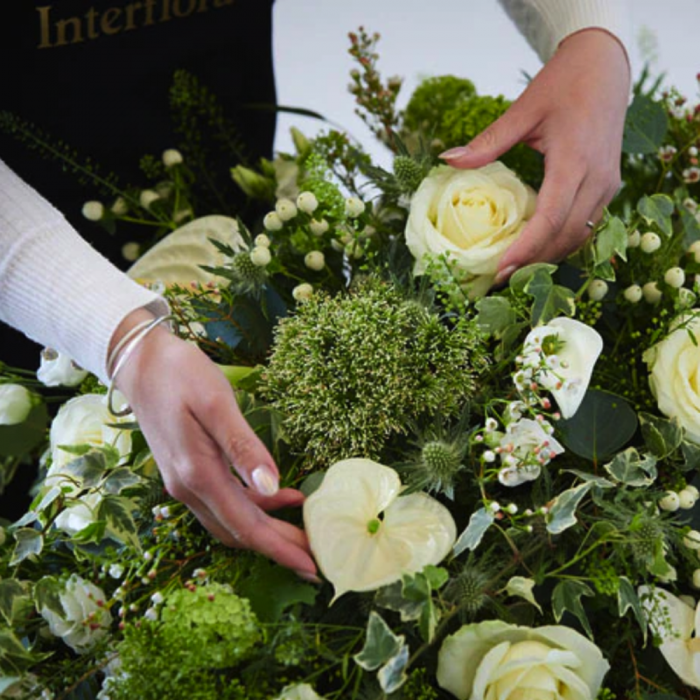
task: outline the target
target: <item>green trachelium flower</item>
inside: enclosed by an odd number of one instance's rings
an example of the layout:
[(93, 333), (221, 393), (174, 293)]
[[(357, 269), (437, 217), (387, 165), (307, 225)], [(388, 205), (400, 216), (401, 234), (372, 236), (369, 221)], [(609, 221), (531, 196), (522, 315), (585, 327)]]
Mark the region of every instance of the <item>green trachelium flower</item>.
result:
[(474, 323), (463, 318), (450, 326), (418, 302), (405, 300), (392, 286), (370, 279), (348, 295), (332, 297), (316, 295), (299, 308), (295, 317), (282, 320), (277, 330), (272, 356), (264, 378), (263, 391), (284, 417), (285, 426), (294, 448), (307, 454), (307, 465), (326, 466), (340, 459), (360, 456), (377, 460), (392, 438), (407, 432), (410, 422), (440, 414), (447, 417), (457, 414), (474, 392), (478, 375), (485, 365), (480, 333)]

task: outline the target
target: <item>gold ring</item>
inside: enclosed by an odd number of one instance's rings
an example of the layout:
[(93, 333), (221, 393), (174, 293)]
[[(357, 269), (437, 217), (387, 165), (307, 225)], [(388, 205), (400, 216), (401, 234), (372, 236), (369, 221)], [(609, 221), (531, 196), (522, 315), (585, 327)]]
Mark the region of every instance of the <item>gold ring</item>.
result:
[(590, 220), (586, 220), (585, 224), (588, 228), (592, 230), (594, 229), (596, 224)]

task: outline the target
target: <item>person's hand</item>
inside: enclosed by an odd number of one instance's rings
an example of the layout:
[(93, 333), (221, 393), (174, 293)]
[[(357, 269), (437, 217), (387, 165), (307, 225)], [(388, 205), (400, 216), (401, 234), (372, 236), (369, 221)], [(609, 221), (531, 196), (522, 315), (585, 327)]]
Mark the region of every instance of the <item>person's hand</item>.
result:
[(592, 232), (587, 222), (596, 223), (619, 188), (621, 142), (630, 86), (630, 71), (625, 51), (616, 39), (603, 30), (592, 28), (571, 35), (562, 42), (557, 51), (505, 114), (464, 147), (453, 148), (440, 156), (450, 165), (459, 168), (478, 168), (494, 160), (520, 141), (541, 152), (545, 158), (545, 175), (534, 215), (518, 239), (500, 259), (496, 283), (504, 282), (519, 267), (537, 261), (558, 261), (581, 246)]
[[(316, 569), (304, 532), (292, 525), (269, 516), (265, 511), (302, 504), (304, 495), (292, 489), (278, 489), (279, 474), (272, 457), (241, 414), (232, 389), (222, 372), (196, 347), (175, 337), (165, 327), (158, 327), (149, 333), (128, 358), (116, 378), (116, 385), (129, 402), (149, 445), (170, 495), (186, 504), (210, 533), (226, 545), (259, 551), (282, 565), (294, 570), (303, 578), (316, 581)], [(137, 310), (128, 316), (114, 335), (113, 346), (124, 333), (141, 321), (153, 317), (146, 310)], [(232, 465), (240, 480), (231, 472)]]

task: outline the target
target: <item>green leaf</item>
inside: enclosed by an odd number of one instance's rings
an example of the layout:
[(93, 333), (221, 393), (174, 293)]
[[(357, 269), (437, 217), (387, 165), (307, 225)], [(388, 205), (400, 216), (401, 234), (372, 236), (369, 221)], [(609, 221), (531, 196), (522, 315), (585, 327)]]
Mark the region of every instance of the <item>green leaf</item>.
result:
[(573, 291), (565, 287), (553, 283), (550, 272), (542, 269), (536, 271), (525, 287), (524, 291), (534, 298), (531, 313), (532, 326), (544, 323), (563, 314), (569, 316), (573, 315), (575, 311), (575, 295)]
[(525, 291), (525, 287), (535, 275), (542, 271), (546, 272), (550, 277), (557, 270), (557, 266), (549, 263), (535, 263), (518, 269), (510, 278), (509, 282), (509, 286), (513, 291), (521, 293)]
[(59, 581), (54, 576), (45, 576), (37, 582), (34, 587), (33, 594), (37, 610), (47, 609), (64, 618), (66, 614), (60, 599), (60, 594), (62, 587)]
[(663, 459), (673, 454), (680, 447), (683, 440), (683, 429), (675, 418), (670, 420), (646, 413), (640, 413), (639, 418), (643, 437), (646, 445), (655, 457)]
[(453, 556), (458, 556), (467, 549), (474, 551), (480, 543), (487, 529), (492, 525), (495, 520), (495, 516), (491, 510), (482, 507), (473, 513), (470, 519), (468, 526), (458, 539), (453, 549)]
[(574, 475), (583, 481), (589, 483), (598, 488), (606, 489), (615, 488), (615, 484), (609, 480), (591, 473), (575, 469), (564, 470)]
[(669, 196), (662, 194), (656, 194), (649, 196), (643, 196), (639, 201), (637, 205), (637, 211), (645, 220), (650, 225), (655, 223), (666, 236), (672, 236), (672, 223), (671, 218), (674, 208), (673, 200)]
[(617, 594), (619, 616), (623, 617), (630, 608), (631, 608), (640, 627), (643, 635), (644, 644), (646, 644), (648, 625), (642, 607), (634, 587), (628, 578), (624, 577), (619, 577), (619, 586)]
[(693, 243), (700, 240), (700, 224), (695, 217), (685, 206), (679, 207), (681, 224), (684, 233), (683, 238), (683, 246), (685, 250)]
[(97, 521), (105, 521), (105, 533), (109, 536), (140, 551), (141, 547), (135, 522), (132, 515), (133, 505), (128, 499), (118, 496), (106, 495), (99, 503), (96, 515)]
[(273, 563), (260, 559), (253, 567), (249, 576), (242, 580), (237, 591), (242, 596), (248, 599), (254, 612), (264, 622), (275, 623), (279, 621), (286, 609), (301, 602), (309, 606), (314, 604), (318, 591), (316, 587), (300, 580), (294, 572)]
[(371, 611), (369, 619), (365, 644), (361, 652), (353, 657), (356, 663), (366, 671), (375, 671), (399, 653), (404, 645), (405, 636), (401, 635), (395, 635), (391, 629), (378, 613)]
[(612, 265), (610, 261), (605, 261), (596, 265), (594, 271), (594, 277), (602, 280), (614, 282), (616, 279), (616, 274), (614, 266)]
[(376, 604), (382, 607), (399, 613), (402, 622), (414, 621), (420, 619), (423, 612), (424, 604), (424, 600), (410, 600), (405, 597), (403, 592), (404, 584), (403, 580), (383, 587), (378, 592), (376, 598)]
[(21, 680), (21, 676), (8, 676), (0, 678), (0, 695), (17, 683)]
[(612, 461), (603, 467), (614, 479), (625, 485), (635, 487), (646, 487), (652, 484), (657, 476), (656, 464), (658, 459), (651, 455), (640, 456), (635, 448), (630, 447), (615, 456)]
[(508, 299), (501, 296), (493, 296), (491, 297), (483, 297), (477, 301), (476, 306), (478, 311), (477, 324), (484, 333), (496, 335), (500, 334), (517, 321), (517, 317)]
[(405, 643), (400, 649), (378, 672), (377, 679), (381, 687), (385, 694), (389, 695), (397, 691), (406, 681), (408, 677), (405, 672), (409, 659), (409, 648)]
[(533, 590), (535, 586), (535, 580), (519, 576), (514, 576), (509, 579), (505, 591), (509, 596), (520, 597), (524, 599), (536, 607), (541, 615), (543, 611), (541, 607), (534, 597)]
[(37, 505), (32, 507), (33, 511), (39, 512), (43, 511), (47, 508), (62, 494), (62, 490), (60, 486), (53, 486), (41, 497)]
[(561, 442), (570, 450), (580, 456), (593, 461), (600, 461), (610, 457), (618, 451), (633, 437), (638, 425), (636, 413), (622, 397), (605, 391), (589, 389), (579, 409), (571, 419), (558, 421), (557, 426), (561, 433)]
[(546, 528), (551, 534), (559, 534), (577, 523), (575, 512), (581, 501), (593, 486), (592, 482), (586, 482), (563, 492), (557, 496), (549, 512), (548, 521)]
[(592, 639), (593, 635), (589, 622), (581, 601), (581, 597), (593, 597), (594, 593), (589, 586), (582, 582), (574, 580), (564, 580), (557, 584), (552, 595), (552, 608), (556, 622), (560, 622), (565, 612), (568, 612), (577, 617), (589, 637)]
[(449, 580), (449, 573), (446, 569), (432, 565), (426, 565), (421, 573), (425, 576), (432, 590), (438, 590), (444, 586)]
[(39, 403), (33, 407), (27, 417), (21, 424), (0, 426), (0, 457), (26, 457), (47, 438), (47, 427), (50, 420), (45, 403)]
[(0, 582), (0, 614), (4, 618), (8, 625), (12, 627), (14, 622), (18, 617), (18, 612), (30, 598), (24, 585), (15, 579), (5, 579)]
[(105, 481), (103, 487), (105, 493), (113, 495), (119, 495), (124, 489), (135, 486), (143, 481), (130, 467), (120, 467), (111, 472)]
[(637, 94), (627, 112), (623, 136), (622, 151), (628, 154), (655, 154), (662, 144), (668, 128), (668, 118), (665, 110), (661, 103), (654, 100), (647, 95)]
[(681, 443), (681, 449), (685, 460), (683, 468), (686, 471), (696, 470), (700, 468), (700, 446), (685, 440)]
[(92, 450), (63, 466), (59, 474), (70, 476), (80, 484), (81, 488), (88, 489), (95, 488), (101, 481), (107, 468), (105, 454), (101, 451), (92, 449)]
[(16, 544), (10, 564), (12, 566), (17, 565), (31, 555), (39, 555), (42, 551), (44, 542), (43, 535), (38, 531), (31, 528), (22, 528), (15, 530), (14, 535), (16, 540)]
[(595, 246), (595, 259), (596, 263), (600, 263), (607, 262), (617, 254), (621, 259), (626, 260), (627, 238), (627, 232), (625, 224), (618, 217), (614, 217), (607, 220), (604, 226), (596, 233)]

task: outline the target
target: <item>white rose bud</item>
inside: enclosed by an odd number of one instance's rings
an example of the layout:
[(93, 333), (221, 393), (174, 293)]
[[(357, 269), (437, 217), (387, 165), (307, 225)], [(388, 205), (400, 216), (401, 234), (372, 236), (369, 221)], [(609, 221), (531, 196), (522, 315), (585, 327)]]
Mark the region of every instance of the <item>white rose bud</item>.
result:
[(596, 279), (590, 283), (588, 290), (588, 295), (591, 300), (596, 301), (601, 301), (607, 294), (609, 290), (608, 284), (604, 280)]
[(275, 206), (275, 210), (282, 222), (285, 222), (291, 220), (297, 215), (297, 206), (290, 200), (285, 198), (277, 201)]
[(18, 384), (11, 384), (0, 384), (0, 425), (15, 425), (21, 423), (26, 419), (30, 412), (33, 404), (33, 400), (31, 394), (25, 387)]
[(658, 505), (661, 509), (670, 512), (674, 512), (678, 510), (680, 506), (680, 501), (678, 493), (671, 491), (667, 491), (665, 496), (659, 500)]
[(685, 274), (682, 268), (678, 267), (672, 267), (667, 270), (664, 276), (665, 282), (670, 286), (674, 288), (678, 288), (682, 287), (685, 282)]
[(324, 219), (318, 220), (312, 219), (309, 225), (311, 232), (314, 236), (320, 237), (328, 231), (329, 227), (328, 222)]
[(163, 152), (162, 156), (162, 160), (165, 166), (169, 168), (182, 163), (183, 159), (182, 155), (179, 150), (173, 149), (168, 149)]
[(355, 197), (350, 197), (345, 200), (345, 212), (350, 218), (355, 218), (361, 215), (365, 210), (365, 205), (359, 198)]
[(91, 221), (98, 221), (102, 219), (104, 215), (104, 206), (100, 201), (86, 201), (82, 208), (82, 215), (87, 219)]
[(320, 251), (311, 251), (305, 256), (304, 261), (305, 265), (310, 269), (316, 271), (322, 270), (325, 266), (325, 258), (324, 254)]
[(311, 284), (307, 283), (303, 283), (298, 285), (293, 289), (292, 293), (294, 300), (300, 303), (304, 302), (309, 300), (313, 294), (313, 288)]
[(250, 261), (257, 267), (266, 267), (270, 262), (272, 257), (269, 248), (262, 246), (255, 246), (250, 253)]
[(679, 501), (679, 505), (681, 509), (688, 510), (693, 508), (697, 500), (697, 496), (691, 491), (687, 489), (683, 489), (678, 493)]
[(662, 296), (662, 293), (658, 286), (657, 282), (648, 282), (643, 286), (642, 290), (645, 301), (651, 304), (655, 304), (659, 302)]
[(275, 211), (267, 213), (263, 220), (263, 225), (266, 230), (272, 232), (281, 230), (283, 227), (283, 221)]
[(629, 302), (635, 304), (641, 300), (643, 295), (643, 291), (641, 287), (637, 284), (633, 284), (628, 287), (624, 290), (624, 298)]
[(634, 248), (639, 247), (641, 239), (640, 231), (636, 230), (628, 235), (627, 246), (629, 248)]
[(692, 583), (693, 587), (698, 588), (700, 588), (700, 569), (696, 569), (693, 571), (692, 578)]
[(700, 240), (699, 240), (692, 243), (688, 248), (687, 253), (693, 256), (695, 262), (700, 264)]
[(143, 190), (140, 194), (139, 200), (142, 207), (148, 209), (152, 204), (160, 199), (160, 195), (156, 191), (148, 189), (150, 190)]
[(260, 234), (255, 237), (254, 242), (255, 246), (269, 248), (271, 244), (270, 238), (264, 234)]
[(297, 206), (303, 213), (311, 214), (318, 208), (319, 204), (315, 195), (312, 192), (306, 191), (299, 194), (297, 198)]
[(641, 236), (641, 250), (645, 253), (650, 254), (657, 251), (661, 246), (661, 239), (656, 233), (652, 232), (647, 232)]

